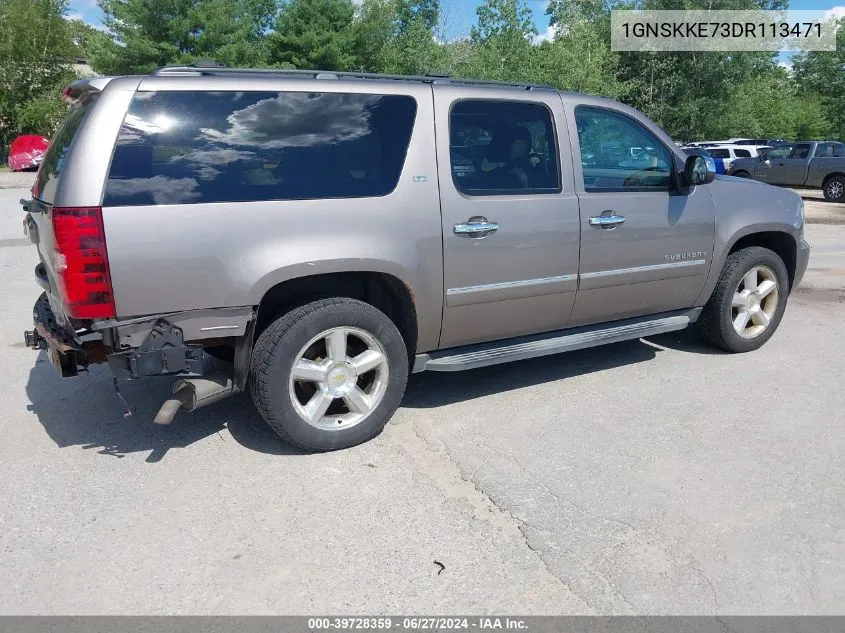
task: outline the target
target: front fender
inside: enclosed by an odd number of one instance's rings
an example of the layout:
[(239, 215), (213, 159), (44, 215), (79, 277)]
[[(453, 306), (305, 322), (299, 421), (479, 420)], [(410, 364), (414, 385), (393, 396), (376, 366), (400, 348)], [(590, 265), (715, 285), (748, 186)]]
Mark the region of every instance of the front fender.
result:
[(715, 236), (712, 266), (706, 283), (695, 304), (700, 307), (706, 303), (713, 291), (729, 254), (739, 240), (755, 233), (777, 232), (789, 235), (797, 246), (803, 237), (802, 200), (798, 194), (753, 180), (721, 176), (717, 176), (711, 185), (715, 212)]

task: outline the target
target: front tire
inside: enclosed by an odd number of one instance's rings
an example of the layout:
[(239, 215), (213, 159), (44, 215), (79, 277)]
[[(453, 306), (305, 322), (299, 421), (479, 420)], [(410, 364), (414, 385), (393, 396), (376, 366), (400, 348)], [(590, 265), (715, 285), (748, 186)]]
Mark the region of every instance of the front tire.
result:
[(845, 202), (845, 177), (839, 176), (834, 176), (825, 182), (823, 188), (823, 193), (826, 200), (832, 202)]
[(274, 321), (259, 337), (252, 353), (250, 373), (250, 390), (256, 407), (263, 418), (286, 442), (308, 451), (327, 451), (351, 447), (371, 439), (379, 434), (398, 407), (406, 387), (409, 365), (406, 345), (396, 326), (384, 313), (362, 301), (346, 298), (332, 298), (317, 301), (298, 307)]
[(740, 178), (749, 179), (751, 175), (747, 172), (743, 171), (739, 171), (731, 175)]
[(716, 286), (697, 323), (698, 328), (704, 340), (715, 347), (734, 353), (752, 351), (758, 349), (769, 340), (776, 330), (783, 316), (789, 291), (788, 272), (781, 258), (771, 250), (755, 246), (740, 250), (729, 255)]

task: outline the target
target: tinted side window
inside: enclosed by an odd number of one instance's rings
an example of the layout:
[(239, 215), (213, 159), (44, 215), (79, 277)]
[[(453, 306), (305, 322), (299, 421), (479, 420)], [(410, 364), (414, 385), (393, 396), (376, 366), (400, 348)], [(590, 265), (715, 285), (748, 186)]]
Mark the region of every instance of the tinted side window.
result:
[(103, 203), (107, 206), (385, 196), (396, 187), (403, 167), (416, 113), (416, 103), (413, 97), (398, 95), (286, 92), (182, 92), (138, 92), (132, 103), (119, 134)]
[(793, 150), (793, 146), (789, 145), (776, 148), (766, 153), (766, 159), (768, 160), (785, 158), (789, 156)]
[(720, 158), (722, 159), (730, 157), (730, 153), (728, 149), (721, 148), (712, 148), (708, 150), (710, 154), (713, 158)]
[(841, 143), (822, 143), (817, 146), (816, 152), (814, 157), (819, 158), (841, 157), (845, 157), (845, 146)]
[(90, 105), (94, 103), (95, 99), (90, 99), (81, 104), (75, 106), (70, 112), (54, 136), (45, 155), (38, 173), (34, 189), (34, 197), (51, 204), (56, 185), (69, 152), (76, 136), (90, 109)]
[(561, 191), (554, 128), (550, 111), (543, 104), (510, 101), (462, 100), (453, 105), (450, 115), (450, 158), (453, 181), (459, 190), (469, 195), (485, 195), (515, 193), (555, 193)]
[[(581, 155), (585, 191), (668, 188), (671, 180), (672, 156), (669, 150), (639, 123), (619, 113), (607, 110), (578, 106), (575, 111)], [(714, 150), (708, 150), (715, 157)]]
[(804, 159), (808, 157), (811, 148), (811, 144), (796, 144), (789, 157), (792, 158)]
[(751, 155), (750, 150), (736, 149), (735, 152), (735, 156), (738, 157), (750, 157)]

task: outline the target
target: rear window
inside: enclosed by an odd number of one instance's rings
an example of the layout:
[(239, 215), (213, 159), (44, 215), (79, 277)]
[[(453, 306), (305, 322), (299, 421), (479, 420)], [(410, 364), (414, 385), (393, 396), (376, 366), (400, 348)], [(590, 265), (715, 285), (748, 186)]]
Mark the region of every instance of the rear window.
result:
[(385, 196), (395, 189), (403, 167), (416, 115), (416, 101), (405, 95), (287, 92), (159, 92), (137, 93), (123, 124), (116, 145), (105, 193), (103, 206), (169, 204)]
[(737, 149), (735, 151), (735, 156), (738, 157), (751, 157), (751, 154), (749, 150)]
[(728, 149), (712, 148), (708, 148), (708, 151), (713, 158), (718, 158), (722, 159), (730, 157), (730, 153)]
[(817, 147), (815, 155), (816, 158), (822, 158), (845, 157), (845, 146), (841, 143), (832, 142), (830, 143), (820, 143)]
[(82, 103), (75, 106), (70, 112), (53, 137), (40, 167), (33, 190), (35, 198), (47, 203), (51, 203), (55, 196), (56, 187), (69, 152), (78, 133), (95, 99), (91, 98)]

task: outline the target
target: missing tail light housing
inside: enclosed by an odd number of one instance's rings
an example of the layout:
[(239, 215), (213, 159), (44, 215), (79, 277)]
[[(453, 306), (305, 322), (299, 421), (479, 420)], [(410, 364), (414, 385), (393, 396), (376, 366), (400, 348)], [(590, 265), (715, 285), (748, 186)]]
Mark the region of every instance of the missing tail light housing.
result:
[(58, 281), (60, 294), (68, 316), (77, 319), (95, 319), (112, 318), (116, 317), (110, 275), (101, 207), (53, 207), (52, 212), (52, 221), (56, 244), (54, 267)]

